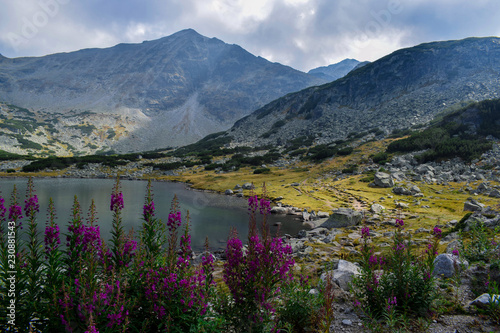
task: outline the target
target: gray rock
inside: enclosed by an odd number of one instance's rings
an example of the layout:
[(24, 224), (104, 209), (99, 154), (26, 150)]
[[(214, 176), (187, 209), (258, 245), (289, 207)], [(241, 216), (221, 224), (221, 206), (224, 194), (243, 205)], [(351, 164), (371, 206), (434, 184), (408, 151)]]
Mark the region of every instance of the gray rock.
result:
[(490, 302), (497, 303), (499, 303), (500, 299), (500, 295), (496, 295), (496, 294), (491, 295), (487, 293), (484, 293), (472, 301), (471, 301), (469, 305), (473, 305), (482, 308), (486, 308)]
[(231, 190), (231, 189), (227, 189), (225, 192), (225, 195), (231, 195), (235, 193)]
[(373, 204), (370, 209), (372, 213), (378, 214), (382, 213), (385, 209), (385, 207), (379, 204)]
[(235, 189), (240, 189), (243, 187), (241, 185), (237, 184), (236, 184), (234, 188)]
[(244, 197), (244, 194), (242, 193), (238, 193), (237, 192), (236, 197)]
[(327, 272), (322, 274), (320, 278), (323, 283), (329, 274), (332, 280), (332, 281), (342, 289), (346, 291), (350, 289), (349, 285), (355, 275), (359, 275), (360, 273), (359, 267), (350, 262), (341, 259), (338, 263), (337, 268), (332, 271)]
[(288, 209), (285, 207), (277, 206), (275, 206), (271, 208), (270, 213), (273, 214), (286, 214), (288, 213)]
[(291, 183), (290, 185), (296, 187), (294, 186), (298, 186), (301, 185), (297, 182), (293, 182), (295, 183)]
[(375, 176), (374, 181), (375, 186), (385, 188), (389, 188), (394, 186), (394, 182), (390, 174), (385, 173), (381, 172), (376, 172), (374, 178)]
[(353, 324), (351, 320), (347, 319), (343, 319), (342, 322), (342, 324), (348, 326), (352, 326)]
[(484, 204), (478, 203), (477, 201), (473, 200), (469, 201), (466, 201), (464, 204), (464, 211), (482, 211), (483, 207), (484, 209)]
[(345, 208), (340, 208), (333, 211), (328, 220), (324, 222), (321, 226), (329, 229), (334, 228), (347, 227), (359, 225), (361, 223), (363, 216), (360, 212), (351, 209)]
[(408, 189), (406, 188), (401, 186), (397, 186), (392, 189), (392, 192), (399, 195), (410, 195), (413, 193)]
[(302, 217), (303, 221), (310, 221), (311, 217), (311, 214), (306, 211), (302, 212)]
[(494, 190), (492, 190), (488, 195), (489, 197), (500, 198), (500, 191), (496, 189)]
[(399, 202), (397, 202), (396, 205), (397, 208), (408, 209), (409, 207), (409, 205), (405, 203)]
[(242, 187), (243, 189), (248, 190), (254, 189), (254, 185), (251, 183), (245, 183)]
[(458, 257), (448, 253), (438, 255), (434, 261), (434, 269), (432, 273), (433, 276), (442, 277), (448, 278), (453, 276), (455, 272), (455, 267), (459, 267), (461, 264), (468, 268), (468, 262)]
[(319, 218), (328, 218), (330, 214), (327, 212), (317, 211), (319, 212), (315, 215)]
[(306, 238), (307, 236), (307, 231), (305, 230), (300, 230), (298, 233), (297, 237), (300, 238)]
[(485, 193), (489, 191), (491, 189), (486, 185), (488, 184), (482, 183), (478, 185), (477, 192), (480, 193)]

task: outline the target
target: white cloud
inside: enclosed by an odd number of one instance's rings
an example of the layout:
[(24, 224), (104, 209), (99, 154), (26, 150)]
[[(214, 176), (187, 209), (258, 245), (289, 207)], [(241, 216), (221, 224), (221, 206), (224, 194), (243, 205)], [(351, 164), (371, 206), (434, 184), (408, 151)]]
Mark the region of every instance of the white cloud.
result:
[[(159, 38), (187, 28), (192, 28), (209, 37), (216, 37), (226, 42), (238, 44), (254, 54), (306, 71), (312, 68), (339, 61), (347, 57), (362, 60), (374, 60), (399, 48), (435, 40), (457, 39), (472, 36), (491, 36), (500, 33), (500, 1), (492, 0), (417, 0), (413, 1), (393, 0), (159, 0), (87, 0), (83, 1), (67, 0), (0, 0), (0, 53), (10, 57), (46, 54), (92, 47), (107, 47), (122, 42), (137, 42)], [(58, 7), (52, 6), (51, 14), (44, 10), (40, 3), (57, 3)], [(29, 35), (29, 24), (35, 24), (36, 32)], [(12, 39), (13, 34), (21, 37), (14, 43)], [(45, 23), (43, 12), (48, 18)]]

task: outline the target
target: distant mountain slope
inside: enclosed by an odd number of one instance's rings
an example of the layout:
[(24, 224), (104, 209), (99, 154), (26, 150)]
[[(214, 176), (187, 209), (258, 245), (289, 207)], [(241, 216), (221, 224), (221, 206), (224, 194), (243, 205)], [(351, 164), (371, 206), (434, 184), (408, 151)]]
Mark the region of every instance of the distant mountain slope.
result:
[(340, 62), (328, 66), (324, 66), (312, 69), (307, 73), (322, 79), (324, 79), (330, 82), (338, 79), (346, 75), (357, 66), (360, 62), (354, 59), (345, 59)]
[[(69, 53), (61, 53), (41, 57), (11, 58), (0, 57), (0, 101), (46, 113), (75, 116), (85, 111), (103, 115), (105, 121), (124, 123), (126, 129), (120, 139), (103, 143), (112, 145), (118, 151), (136, 151), (190, 143), (210, 133), (229, 128), (235, 121), (261, 106), (283, 95), (326, 81), (277, 63), (273, 63), (249, 53), (239, 46), (227, 44), (215, 38), (207, 38), (190, 29), (160, 39), (136, 44), (121, 44), (105, 49), (87, 49)], [(80, 121), (84, 124), (94, 120), (83, 117)], [(106, 126), (97, 122), (95, 126)]]
[(428, 43), (400, 50), (355, 70), (339, 80), (317, 87), (311, 87), (299, 92), (287, 95), (272, 102), (237, 122), (225, 135), (230, 136), (236, 145), (249, 145), (284, 144), (294, 138), (302, 136), (313, 136), (317, 143), (328, 143), (347, 137), (349, 133), (355, 133), (374, 128), (378, 128), (388, 133), (395, 129), (408, 127), (428, 122), (438, 113), (461, 101), (475, 101), (500, 97), (500, 38), (470, 38), (462, 40)]

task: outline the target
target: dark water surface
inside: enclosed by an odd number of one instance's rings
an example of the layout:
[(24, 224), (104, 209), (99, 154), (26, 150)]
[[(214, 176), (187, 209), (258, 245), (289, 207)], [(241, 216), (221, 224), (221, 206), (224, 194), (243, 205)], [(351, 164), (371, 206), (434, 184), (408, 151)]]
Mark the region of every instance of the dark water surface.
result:
[[(201, 249), (207, 235), (212, 249), (224, 248), (231, 226), (237, 229), (241, 240), (246, 241), (249, 217), (247, 207), (247, 199), (190, 190), (183, 183), (153, 182), (153, 192), (157, 218), (167, 221), (174, 193), (178, 197), (184, 222), (186, 211), (190, 212), (192, 244), (194, 249)], [(36, 193), (39, 199), (40, 211), (37, 221), (42, 234), (47, 220), (47, 210), (50, 196), (54, 200), (57, 217), (56, 222), (60, 225), (62, 233), (66, 233), (74, 198), (75, 194), (82, 208), (82, 217), (86, 218), (93, 197), (97, 208), (98, 223), (101, 230), (101, 235), (105, 240), (110, 238), (112, 215), (110, 208), (110, 197), (115, 181), (111, 179), (91, 179), (45, 178), (43, 179), (34, 179)], [(145, 198), (147, 182), (143, 181), (121, 180), (121, 187), (124, 197), (123, 224), (126, 231), (133, 229), (138, 233), (142, 224), (142, 210)], [(27, 179), (23, 178), (7, 179), (0, 179), (0, 190), (6, 206), (11, 202), (11, 192), (15, 184), (18, 191), (18, 200), (24, 208), (26, 192)], [(271, 215), (268, 218), (272, 233), (276, 232), (277, 228), (272, 226), (277, 222), (281, 222), (280, 234), (290, 234), (295, 236), (299, 230), (304, 228), (296, 217)]]

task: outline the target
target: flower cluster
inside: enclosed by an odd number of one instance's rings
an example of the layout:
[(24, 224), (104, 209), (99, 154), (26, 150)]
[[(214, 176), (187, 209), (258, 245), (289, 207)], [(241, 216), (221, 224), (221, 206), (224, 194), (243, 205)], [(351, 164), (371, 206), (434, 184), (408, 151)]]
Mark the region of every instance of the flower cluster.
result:
[(9, 220), (16, 221), (19, 219), (23, 218), (22, 213), (22, 208), (18, 205), (13, 205), (9, 207)]
[(5, 199), (1, 197), (0, 198), (0, 218), (2, 221), (5, 217), (6, 212), (7, 210), (5, 206), (4, 207)]
[(396, 219), (396, 227), (403, 227), (404, 225), (404, 221), (401, 219)]
[(435, 228), (434, 226), (433, 233), (435, 236), (435, 237), (439, 239), (440, 237), (441, 239), (442, 234), (442, 230), (438, 227), (436, 226)]
[(155, 216), (155, 210), (154, 201), (152, 201), (149, 203), (144, 205), (143, 208), (143, 216), (145, 220), (149, 220), (149, 218)]
[(123, 209), (124, 207), (123, 193), (119, 192), (117, 193), (112, 193), (111, 198), (110, 206), (110, 210), (116, 212)]
[(370, 231), (369, 227), (363, 227), (361, 231), (361, 236), (362, 238), (366, 238), (370, 237)]
[(167, 225), (169, 229), (170, 232), (172, 232), (180, 227), (182, 222), (181, 216), (181, 212), (177, 212), (173, 213), (170, 213), (168, 217), (168, 220)]
[(50, 254), (53, 250), (57, 248), (60, 243), (60, 230), (58, 225), (54, 225), (56, 226), (47, 226), (45, 230), (44, 243), (45, 241), (45, 253)]
[(30, 215), (35, 212), (39, 212), (39, 206), (38, 199), (37, 195), (34, 195), (25, 200), (25, 206), (24, 211), (26, 216)]

